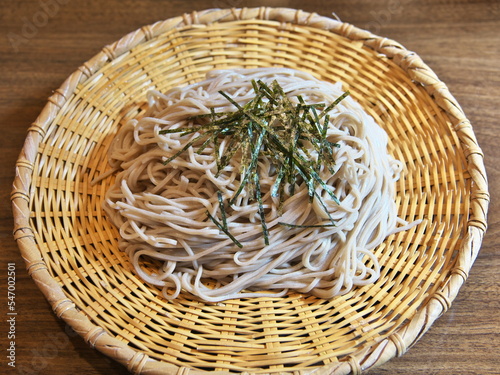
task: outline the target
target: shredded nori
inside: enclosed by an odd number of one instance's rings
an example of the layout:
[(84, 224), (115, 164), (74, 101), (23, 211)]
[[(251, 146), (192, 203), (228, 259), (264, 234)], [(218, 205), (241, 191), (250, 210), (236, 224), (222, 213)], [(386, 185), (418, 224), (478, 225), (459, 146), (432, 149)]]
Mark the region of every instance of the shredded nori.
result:
[[(195, 152), (200, 153), (209, 145), (213, 143), (218, 174), (226, 168), (237, 153), (241, 155), (240, 185), (228, 203), (232, 206), (244, 188), (257, 203), (262, 225), (262, 230), (265, 244), (269, 245), (269, 234), (266, 222), (259, 180), (258, 160), (263, 154), (271, 158), (276, 171), (276, 178), (271, 190), (272, 197), (279, 197), (279, 213), (284, 201), (285, 186), (289, 186), (288, 194), (293, 195), (297, 181), (302, 181), (306, 184), (311, 201), (316, 197), (332, 223), (319, 225), (296, 225), (289, 223), (279, 223), (292, 228), (325, 227), (336, 225), (323, 200), (316, 191), (319, 185), (337, 204), (341, 204), (333, 191), (319, 176), (322, 166), (334, 174), (335, 161), (333, 148), (340, 146), (327, 140), (327, 132), (329, 121), (329, 112), (343, 100), (350, 92), (345, 92), (330, 104), (306, 104), (301, 96), (296, 96), (297, 103), (293, 102), (276, 80), (269, 85), (259, 80), (252, 80), (255, 97), (242, 106), (223, 91), (219, 91), (236, 109), (235, 111), (215, 112), (212, 108), (210, 113), (189, 117), (191, 127), (161, 130), (159, 134), (179, 133), (183, 136), (195, 133), (199, 134), (191, 140), (181, 149), (163, 163), (167, 164), (194, 145), (202, 142)], [(226, 208), (220, 190), (218, 198), (222, 219), (222, 223), (207, 211), (207, 217), (238, 246), (243, 247), (229, 232), (226, 217)], [(220, 138), (229, 137), (224, 153), (221, 157)], [(312, 148), (317, 154), (316, 159), (311, 156), (307, 148)]]

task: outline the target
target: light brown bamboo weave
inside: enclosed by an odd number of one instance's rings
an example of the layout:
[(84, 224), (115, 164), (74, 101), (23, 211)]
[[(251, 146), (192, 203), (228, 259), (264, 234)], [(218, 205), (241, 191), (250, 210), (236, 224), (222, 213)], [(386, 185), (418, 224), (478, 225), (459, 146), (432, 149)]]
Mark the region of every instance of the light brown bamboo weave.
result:
[[(295, 374), (356, 374), (402, 354), (447, 310), (463, 284), (479, 250), (486, 225), (489, 196), (482, 155), (469, 122), (448, 89), (417, 55), (397, 43), (339, 21), (298, 10), (275, 8), (198, 11), (141, 28), (104, 49), (72, 74), (54, 94), (30, 128), (18, 163), (12, 198), (15, 221), (14, 234), (26, 263), (28, 271), (50, 303), (56, 315), (66, 321), (89, 344), (138, 374), (266, 373)], [(163, 90), (201, 80), (210, 68), (286, 66), (307, 71), (326, 81), (340, 81), (390, 135), (390, 151), (407, 166), (396, 188), (400, 216), (408, 221), (423, 219), (423, 223), (408, 231), (389, 236), (375, 251), (383, 266), (381, 278), (374, 284), (329, 301), (291, 292), (283, 298), (233, 300), (215, 304), (203, 303), (184, 295), (173, 302), (164, 301), (159, 290), (144, 283), (134, 274), (126, 257), (117, 248), (117, 231), (102, 212), (101, 201), (113, 175), (92, 186), (90, 181), (109, 170), (105, 153), (118, 127), (145, 107), (145, 92), (152, 88)]]

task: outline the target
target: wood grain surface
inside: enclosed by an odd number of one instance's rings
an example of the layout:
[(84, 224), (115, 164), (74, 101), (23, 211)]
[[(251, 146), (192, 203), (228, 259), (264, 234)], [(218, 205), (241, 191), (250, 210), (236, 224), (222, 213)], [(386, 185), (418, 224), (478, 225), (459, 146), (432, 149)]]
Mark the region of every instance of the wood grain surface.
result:
[[(370, 371), (370, 374), (413, 374), (417, 375), (500, 374), (500, 212), (499, 208), (500, 158), (499, 120), (500, 78), (500, 3), (496, 0), (395, 0), (381, 1), (275, 0), (261, 1), (231, 0), (147, 1), (117, 0), (100, 1), (52, 0), (0, 0), (0, 256), (0, 374), (127, 374), (126, 370), (90, 347), (53, 314), (49, 305), (28, 275), (12, 234), (13, 222), (10, 199), (15, 163), (23, 145), (27, 130), (44, 106), (47, 99), (76, 68), (100, 51), (102, 47), (139, 27), (195, 10), (214, 8), (269, 6), (297, 8), (327, 16), (334, 14), (342, 20), (395, 40), (419, 54), (448, 86), (472, 122), (479, 144), (484, 152), (491, 199), (488, 221), (489, 225), (481, 251), (466, 282), (452, 306), (406, 354)], [(15, 326), (8, 321), (8, 272), (15, 269)], [(8, 365), (11, 341), (15, 342), (15, 368)], [(15, 333), (15, 338), (9, 338), (9, 333)]]

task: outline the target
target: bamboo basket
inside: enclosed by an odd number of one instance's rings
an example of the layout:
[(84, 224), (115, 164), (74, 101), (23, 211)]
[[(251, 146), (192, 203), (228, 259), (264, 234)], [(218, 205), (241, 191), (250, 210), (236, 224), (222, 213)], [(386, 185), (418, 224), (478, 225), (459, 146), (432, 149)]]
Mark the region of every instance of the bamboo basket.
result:
[[(203, 10), (146, 26), (111, 44), (76, 70), (49, 99), (46, 106), (30, 128), (17, 164), (12, 199), (15, 222), (14, 234), (30, 275), (51, 304), (56, 315), (70, 325), (88, 344), (127, 367), (133, 374), (350, 374), (358, 374), (406, 352), (451, 305), (477, 256), (485, 230), (489, 196), (482, 154), (469, 121), (445, 85), (419, 57), (396, 42), (336, 20), (298, 10), (282, 8)], [(390, 135), (389, 151), (406, 166), (397, 186), (398, 215), (408, 221), (423, 219), (423, 223), (405, 232), (391, 235), (375, 251), (383, 267), (380, 279), (373, 285), (358, 288), (347, 294), (328, 301), (292, 292), (283, 297), (233, 300), (215, 304), (202, 303), (185, 294), (171, 303), (163, 299), (159, 290), (138, 279), (124, 254), (117, 249), (117, 231), (102, 212), (101, 203), (113, 175), (92, 186), (91, 181), (109, 170), (106, 153), (118, 126), (146, 108), (145, 93), (152, 88), (162, 91), (202, 79), (213, 68), (260, 67), (279, 66), (303, 70), (327, 81), (342, 81), (354, 97)]]

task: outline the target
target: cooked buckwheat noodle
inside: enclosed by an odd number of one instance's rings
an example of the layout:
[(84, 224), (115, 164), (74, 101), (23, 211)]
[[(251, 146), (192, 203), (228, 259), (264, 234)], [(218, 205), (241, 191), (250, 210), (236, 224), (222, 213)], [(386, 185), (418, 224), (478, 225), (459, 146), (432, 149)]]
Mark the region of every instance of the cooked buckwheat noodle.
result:
[[(209, 145), (198, 155), (195, 145), (165, 165), (165, 161), (197, 135), (161, 134), (159, 130), (190, 127), (193, 121), (190, 117), (211, 112), (236, 111), (235, 107), (218, 92), (222, 90), (242, 106), (255, 95), (251, 81), (260, 80), (268, 84), (276, 80), (293, 102), (299, 94), (306, 103), (331, 103), (343, 93), (341, 84), (323, 82), (306, 73), (282, 68), (211, 71), (202, 82), (161, 92), (153, 91), (148, 93), (149, 108), (144, 115), (125, 124), (114, 139), (109, 152), (110, 164), (119, 171), (114, 184), (107, 192), (104, 207), (108, 215), (119, 230), (119, 245), (128, 255), (137, 274), (146, 282), (160, 287), (166, 299), (176, 298), (183, 290), (211, 303), (233, 298), (281, 296), (291, 290), (327, 299), (348, 292), (354, 287), (372, 283), (380, 276), (380, 265), (373, 251), (390, 234), (406, 223), (398, 219), (395, 198), (395, 184), (403, 165), (387, 152), (388, 136), (351, 97), (344, 98), (330, 113), (327, 139), (339, 145), (334, 151), (335, 173), (322, 170), (321, 177), (334, 191), (341, 204), (336, 203), (320, 186), (317, 190), (336, 225), (318, 227), (330, 221), (317, 198), (310, 201), (305, 183), (298, 181), (293, 196), (285, 188), (282, 212), (278, 212), (278, 200), (269, 193), (276, 177), (271, 159), (262, 154), (259, 158), (260, 186), (269, 234), (269, 246), (264, 244), (258, 205), (248, 192), (243, 190), (228, 212), (227, 223), (229, 232), (242, 244), (241, 249), (207, 217), (207, 211), (214, 217), (221, 216), (217, 191), (221, 192), (226, 201), (232, 198), (240, 183), (240, 159), (234, 156), (218, 177), (213, 147)], [(222, 138), (219, 151), (223, 153), (228, 144)]]

